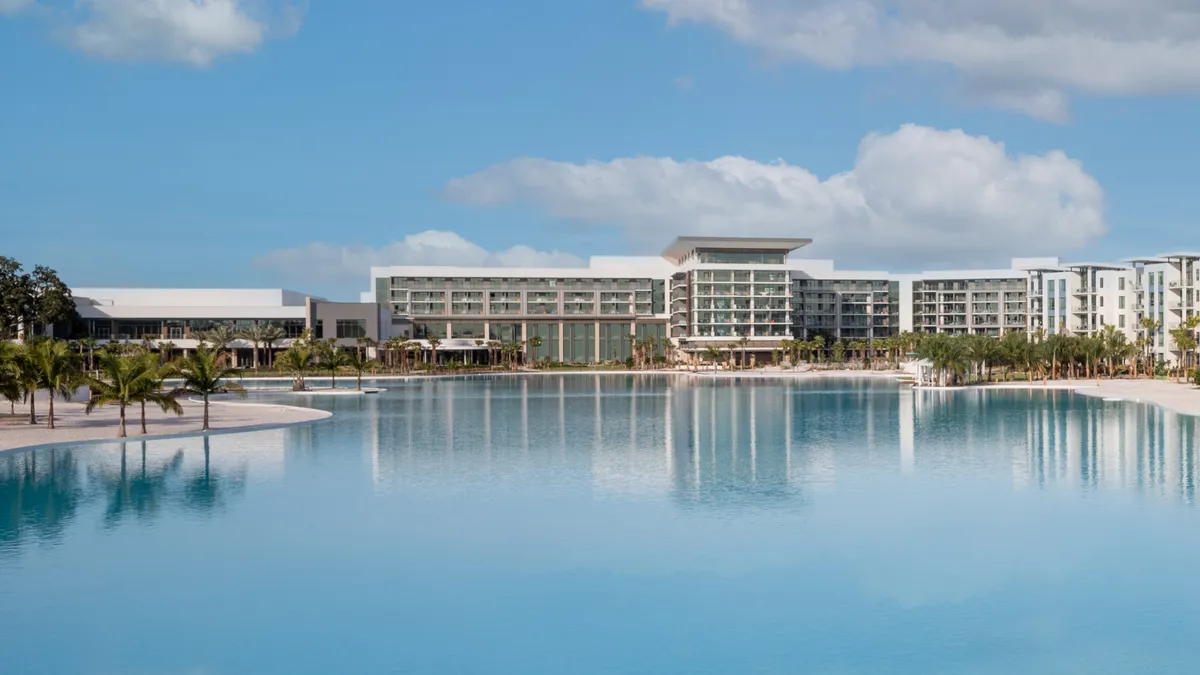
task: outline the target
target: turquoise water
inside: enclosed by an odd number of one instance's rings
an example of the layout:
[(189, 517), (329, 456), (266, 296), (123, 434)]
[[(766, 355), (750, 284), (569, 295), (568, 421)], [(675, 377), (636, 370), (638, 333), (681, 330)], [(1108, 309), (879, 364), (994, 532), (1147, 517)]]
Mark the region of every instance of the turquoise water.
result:
[(335, 411), (333, 419), (302, 427), (190, 439), (86, 445), (0, 455), (0, 673), (125, 675), (690, 673), (1195, 673), (1200, 616), (1200, 523), (1195, 504), (1197, 422), (1144, 405), (1103, 401), (1063, 392), (915, 392), (884, 381), (773, 382), (625, 376), (548, 375), (398, 384), (379, 396), (311, 398), (306, 403)]

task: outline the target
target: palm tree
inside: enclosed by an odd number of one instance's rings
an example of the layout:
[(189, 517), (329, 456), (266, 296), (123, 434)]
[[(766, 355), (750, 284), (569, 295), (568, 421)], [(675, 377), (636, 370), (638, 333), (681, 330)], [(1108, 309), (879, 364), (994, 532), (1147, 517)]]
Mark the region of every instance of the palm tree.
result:
[(1189, 367), (1194, 369), (1197, 365), (1197, 356), (1196, 352), (1198, 345), (1196, 334), (1197, 328), (1200, 328), (1200, 315), (1194, 314), (1190, 314), (1184, 321), (1182, 325), (1187, 335), (1187, 344), (1191, 345), (1188, 349), (1189, 361)]
[(211, 328), (201, 331), (197, 334), (197, 339), (201, 342), (206, 343), (216, 350), (223, 350), (231, 342), (239, 337), (239, 331), (235, 331), (231, 325), (222, 323), (213, 325)]
[(252, 344), (252, 369), (257, 372), (259, 365), (259, 354), (261, 345), (265, 342), (267, 323), (261, 324), (254, 323), (235, 332), (236, 337), (247, 341)]
[(542, 338), (538, 336), (534, 336), (528, 339), (526, 352), (525, 356), (527, 365), (530, 367), (536, 367), (536, 359), (535, 354), (537, 349), (540, 348), (543, 343)]
[(718, 361), (722, 353), (718, 347), (711, 345), (705, 348), (705, 353), (713, 365), (714, 373), (717, 369)]
[(1013, 380), (1016, 369), (1027, 362), (1026, 356), (1030, 346), (1028, 336), (1022, 332), (1010, 332), (1005, 334), (1000, 339), (999, 349), (1001, 361), (1008, 367), (1008, 381)]
[(160, 352), (160, 359), (162, 363), (167, 363), (172, 359), (174, 350), (176, 349), (175, 343), (168, 341), (160, 341), (158, 345)]
[(78, 339), (78, 343), (82, 357), (83, 350), (86, 350), (87, 356), (86, 366), (87, 370), (92, 370), (94, 367), (93, 353), (98, 343), (96, 339), (89, 337)]
[(741, 369), (746, 369), (747, 365), (747, 348), (750, 341), (748, 336), (743, 335), (737, 340), (737, 344), (741, 352)]
[(15, 402), (20, 399), (22, 390), (19, 379), (19, 366), (17, 360), (18, 346), (14, 343), (0, 340), (0, 396), (10, 402), (10, 409), (15, 415)]
[(820, 363), (822, 351), (825, 345), (825, 340), (822, 335), (818, 334), (811, 340), (812, 348), (812, 353), (815, 360)]
[(268, 322), (259, 326), (259, 337), (265, 349), (266, 360), (268, 369), (274, 364), (274, 347), (276, 342), (286, 337), (286, 331), (280, 326), (272, 322)]
[(377, 363), (374, 359), (368, 358), (356, 350), (352, 352), (347, 353), (344, 358), (344, 364), (350, 367), (356, 374), (356, 390), (361, 390), (361, 381), (363, 373), (375, 367)]
[(1144, 347), (1145, 345), (1146, 372), (1148, 376), (1153, 377), (1154, 373), (1153, 355), (1154, 338), (1157, 332), (1161, 327), (1161, 322), (1151, 317), (1147, 316), (1142, 318), (1139, 323), (1144, 332), (1145, 336)]
[(109, 350), (101, 350), (98, 357), (96, 374), (86, 379), (92, 394), (85, 408), (85, 413), (89, 414), (98, 407), (113, 405), (119, 406), (119, 428), (118, 437), (126, 438), (126, 408), (146, 395), (148, 389), (146, 382), (153, 377), (148, 368), (148, 359), (122, 356)]
[[(61, 341), (46, 340), (27, 344), (26, 349), (26, 363), (38, 380), (38, 387), (48, 390), (48, 429), (54, 429), (54, 400), (56, 396), (61, 397), (65, 402), (70, 400), (77, 386), (81, 383), (82, 375), (78, 356), (72, 352), (68, 344)], [(30, 398), (31, 410), (31, 423), (37, 423), (32, 414), (33, 406), (33, 394)]]
[(314, 354), (321, 369), (329, 371), (331, 380), (331, 389), (336, 389), (336, 376), (338, 368), (347, 364), (347, 354), (339, 350), (335, 339), (331, 338), (316, 343)]
[(166, 375), (183, 380), (181, 384), (172, 395), (189, 394), (201, 396), (203, 400), (203, 414), (202, 431), (209, 431), (209, 399), (212, 395), (232, 393), (241, 397), (246, 397), (246, 391), (242, 385), (229, 379), (241, 376), (240, 371), (227, 365), (227, 356), (216, 349), (200, 347), (185, 356), (181, 357), (170, 364)]
[(430, 348), (430, 359), (431, 369), (436, 370), (437, 364), (437, 349), (441, 342), (441, 338), (435, 335), (431, 335), (426, 338)]
[(293, 345), (279, 355), (275, 360), (275, 365), (281, 370), (293, 374), (294, 378), (292, 387), (293, 391), (304, 391), (306, 387), (304, 378), (307, 373), (312, 371), (314, 367), (314, 361), (311, 347), (302, 343), (298, 343)]
[(833, 361), (838, 364), (842, 364), (844, 361), (846, 344), (843, 341), (839, 340), (834, 342), (832, 348), (832, 353)]
[(141, 379), (142, 389), (138, 393), (136, 399), (140, 406), (140, 430), (143, 435), (147, 435), (146, 416), (146, 406), (148, 402), (158, 405), (164, 413), (171, 412), (181, 416), (184, 412), (173, 393), (164, 391), (165, 377), (170, 371), (168, 367), (160, 362), (157, 356), (149, 353), (139, 358), (145, 358), (147, 374)]

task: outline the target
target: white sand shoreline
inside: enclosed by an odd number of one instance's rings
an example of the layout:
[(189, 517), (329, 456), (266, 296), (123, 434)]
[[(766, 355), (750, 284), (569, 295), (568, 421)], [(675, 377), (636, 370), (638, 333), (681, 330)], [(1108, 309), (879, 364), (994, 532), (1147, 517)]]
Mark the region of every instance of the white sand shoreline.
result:
[(44, 392), (40, 392), (35, 404), (39, 425), (31, 425), (28, 421), (28, 405), (16, 405), (16, 416), (9, 413), (8, 406), (0, 407), (0, 453), (11, 451), (80, 443), (125, 440), (150, 440), (176, 437), (251, 431), (312, 422), (331, 417), (330, 412), (298, 406), (210, 399), (210, 432), (201, 432), (203, 403), (194, 399), (179, 400), (185, 411), (183, 416), (165, 414), (155, 406), (147, 406), (147, 434), (141, 434), (139, 406), (126, 409), (126, 439), (117, 438), (119, 410), (113, 406), (97, 409), (90, 415), (85, 414), (83, 402), (55, 400), (55, 430), (45, 427), (48, 408)]

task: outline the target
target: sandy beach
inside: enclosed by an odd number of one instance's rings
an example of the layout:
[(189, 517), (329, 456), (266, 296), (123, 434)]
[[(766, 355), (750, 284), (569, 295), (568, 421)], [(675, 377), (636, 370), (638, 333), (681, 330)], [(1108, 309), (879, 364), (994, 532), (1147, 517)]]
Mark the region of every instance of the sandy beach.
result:
[[(55, 401), (55, 430), (46, 429), (47, 402), (44, 392), (40, 392), (36, 402), (39, 425), (29, 425), (28, 405), (15, 405), (16, 415), (11, 414), (8, 404), (0, 406), (0, 452), (42, 445), (117, 439), (119, 410), (114, 406), (99, 408), (90, 415), (85, 414), (82, 395), (71, 402)], [(255, 403), (251, 400), (210, 400), (210, 428), (212, 432), (246, 430), (315, 421), (329, 417), (331, 413), (314, 409), (284, 405)], [(181, 400), (185, 415), (165, 414), (154, 406), (147, 406), (147, 435), (142, 435), (140, 429), (140, 408), (135, 406), (126, 410), (127, 435), (130, 441), (201, 433), (203, 404), (197, 401)]]

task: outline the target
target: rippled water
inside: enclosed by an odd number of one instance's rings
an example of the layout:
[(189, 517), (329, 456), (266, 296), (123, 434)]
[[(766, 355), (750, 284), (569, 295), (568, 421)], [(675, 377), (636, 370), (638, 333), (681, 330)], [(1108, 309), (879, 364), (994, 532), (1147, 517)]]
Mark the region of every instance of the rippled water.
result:
[(915, 392), (884, 381), (720, 381), (654, 376), (545, 375), (395, 384), (381, 396), (310, 398), (307, 404), (334, 410), (334, 418), (308, 426), (192, 439), (86, 445), (0, 455), (0, 672), (17, 674), (170, 675), (421, 673), (553, 674), (574, 673), (1197, 673), (1196, 629), (1200, 627), (1200, 522), (1195, 509), (1197, 421), (1143, 405), (1104, 401), (1063, 392)]

